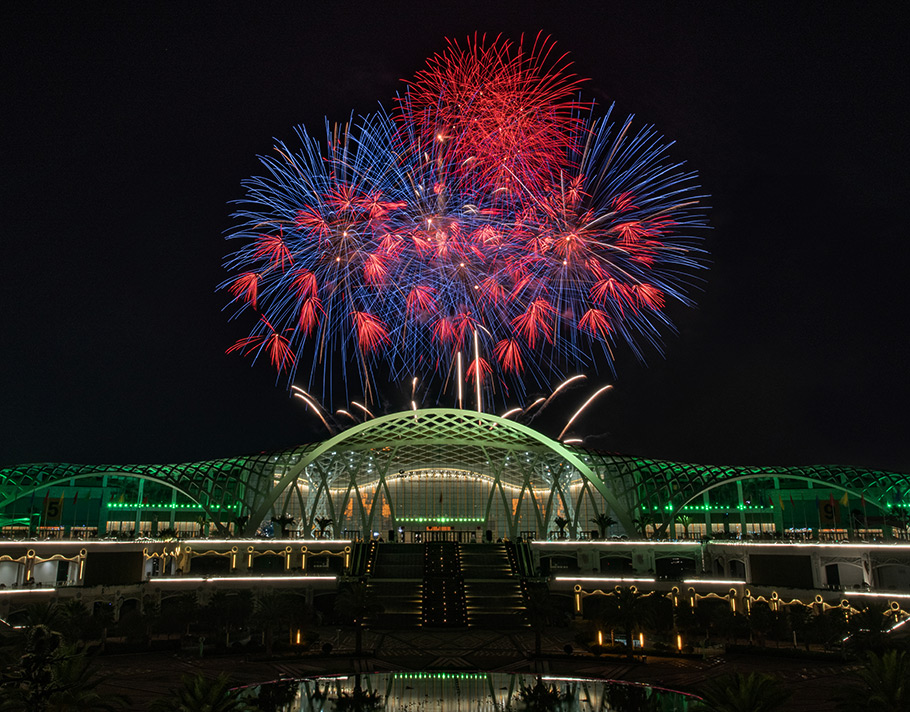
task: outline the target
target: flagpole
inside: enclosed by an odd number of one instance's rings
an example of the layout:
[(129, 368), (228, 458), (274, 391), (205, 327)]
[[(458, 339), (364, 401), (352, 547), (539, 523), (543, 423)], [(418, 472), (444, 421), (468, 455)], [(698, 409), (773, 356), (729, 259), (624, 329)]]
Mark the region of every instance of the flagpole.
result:
[(861, 497), (864, 519), (864, 537), (868, 536), (869, 530), (867, 514), (866, 502), (863, 494)]
[(816, 537), (820, 542), (821, 536), (821, 513), (820, 500), (817, 494), (815, 498), (816, 511), (818, 519), (818, 528)]

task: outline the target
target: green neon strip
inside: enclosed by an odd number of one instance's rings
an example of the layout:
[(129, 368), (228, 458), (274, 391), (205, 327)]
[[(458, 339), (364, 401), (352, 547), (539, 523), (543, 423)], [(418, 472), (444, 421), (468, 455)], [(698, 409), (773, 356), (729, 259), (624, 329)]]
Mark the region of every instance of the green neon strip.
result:
[[(163, 503), (147, 503), (149, 504), (133, 503), (109, 502), (104, 505), (110, 509), (133, 510), (174, 509), (181, 510), (202, 511), (204, 506), (197, 504)], [(240, 505), (226, 505), (224, 506), (214, 507), (211, 509), (226, 510), (237, 509)]]
[(418, 518), (411, 518), (407, 517), (403, 518), (397, 518), (397, 521), (405, 523), (450, 523), (454, 522), (463, 523), (477, 523), (485, 521), (484, 519), (459, 517), (444, 517)]

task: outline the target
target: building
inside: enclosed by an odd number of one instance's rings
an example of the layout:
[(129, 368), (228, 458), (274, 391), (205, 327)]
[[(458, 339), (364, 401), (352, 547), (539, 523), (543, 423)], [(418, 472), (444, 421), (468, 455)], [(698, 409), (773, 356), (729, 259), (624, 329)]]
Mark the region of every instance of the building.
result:
[(555, 589), (586, 578), (603, 582), (630, 580), (666, 587), (680, 581), (711, 580), (713, 588), (775, 587), (804, 593), (878, 590), (910, 593), (910, 545), (900, 543), (907, 535), (908, 475), (844, 467), (746, 467), (691, 465), (604, 453), (560, 443), (527, 426), (486, 413), (440, 408), (400, 412), (367, 420), (324, 441), (281, 452), (174, 465), (108, 465), (32, 464), (0, 470), (0, 584), (7, 586), (176, 585), (163, 579), (203, 576), (236, 586), (247, 576), (369, 576), (375, 541), (422, 544), (453, 541), (465, 546), (502, 541), (521, 542), (514, 555), (523, 576), (548, 577)]

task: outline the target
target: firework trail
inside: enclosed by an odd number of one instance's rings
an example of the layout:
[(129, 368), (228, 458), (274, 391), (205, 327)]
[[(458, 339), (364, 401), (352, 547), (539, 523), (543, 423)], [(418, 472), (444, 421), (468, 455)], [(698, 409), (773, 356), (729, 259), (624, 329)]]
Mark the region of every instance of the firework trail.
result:
[(326, 130), (318, 140), (299, 127), (297, 148), (278, 142), (273, 156), (261, 157), (265, 175), (248, 179), (228, 238), (236, 248), (226, 259), (233, 316), (254, 315), (252, 331), (228, 350), (268, 358), (279, 372), (327, 387), (335, 375), (354, 375), (368, 394), (373, 373), (381, 369), (392, 378), (453, 374), (461, 351), (474, 354), (457, 379), (506, 392), (511, 385), (520, 396), (526, 379), (547, 386), (576, 369), (605, 362), (612, 370), (614, 346), (623, 342), (642, 360), (650, 350), (660, 352), (662, 334), (673, 330), (665, 310), (668, 303), (692, 304), (686, 292), (705, 259), (699, 236), (707, 224), (696, 175), (667, 157), (668, 144), (650, 127), (634, 129), (630, 119), (599, 118), (576, 98), (582, 84), (550, 42), (538, 37), (530, 46), (476, 37), (463, 47), (453, 41), (407, 84), (392, 113), (381, 111)]

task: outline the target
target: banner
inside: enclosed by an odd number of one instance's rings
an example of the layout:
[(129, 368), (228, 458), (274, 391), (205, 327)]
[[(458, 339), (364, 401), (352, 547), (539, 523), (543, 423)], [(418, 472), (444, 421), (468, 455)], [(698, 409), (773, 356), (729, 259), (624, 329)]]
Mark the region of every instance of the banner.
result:
[(43, 526), (54, 524), (59, 524), (61, 520), (63, 505), (63, 497), (53, 498), (45, 497), (41, 521)]

